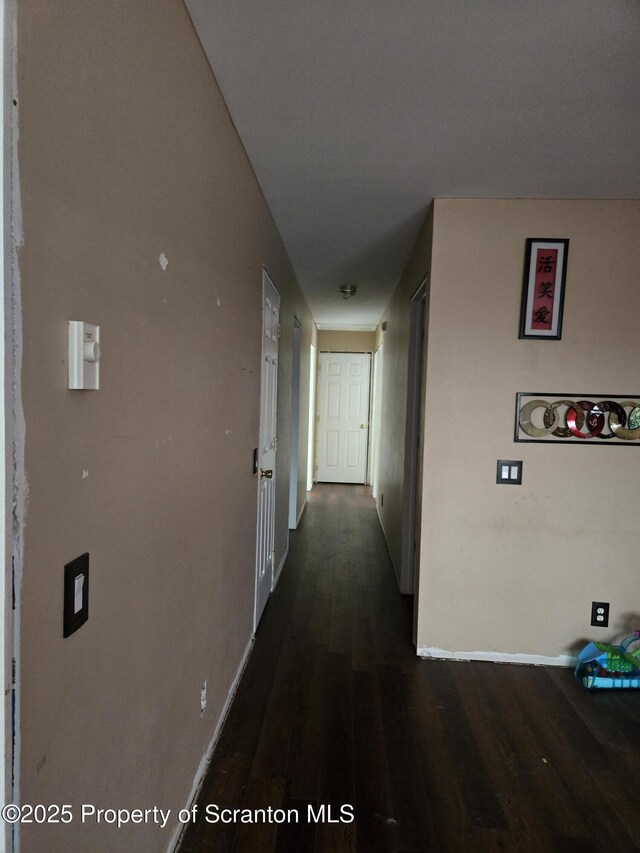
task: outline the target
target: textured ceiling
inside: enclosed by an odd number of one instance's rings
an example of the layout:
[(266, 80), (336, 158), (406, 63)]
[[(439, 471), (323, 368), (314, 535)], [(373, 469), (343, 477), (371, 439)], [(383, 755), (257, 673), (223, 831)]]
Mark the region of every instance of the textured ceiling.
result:
[[(404, 266), (427, 208), (433, 197), (640, 198), (640, 2), (636, 0), (244, 0), (186, 0), (187, 6), (317, 322), (323, 326), (376, 325)], [(358, 283), (358, 296), (345, 302), (337, 289), (344, 282)]]

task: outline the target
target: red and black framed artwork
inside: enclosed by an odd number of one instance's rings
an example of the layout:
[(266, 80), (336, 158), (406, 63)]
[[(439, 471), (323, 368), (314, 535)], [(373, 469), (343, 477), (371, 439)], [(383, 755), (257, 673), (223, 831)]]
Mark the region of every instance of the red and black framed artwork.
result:
[(557, 340), (561, 339), (569, 239), (541, 238), (527, 238), (526, 245), (519, 338), (548, 339)]

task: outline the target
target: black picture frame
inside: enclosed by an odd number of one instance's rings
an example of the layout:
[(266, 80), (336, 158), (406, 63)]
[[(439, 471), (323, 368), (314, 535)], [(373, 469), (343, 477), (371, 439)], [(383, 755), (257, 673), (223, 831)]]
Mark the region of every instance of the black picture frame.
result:
[(561, 340), (562, 332), (569, 240), (565, 238), (526, 238), (520, 318), (519, 339)]

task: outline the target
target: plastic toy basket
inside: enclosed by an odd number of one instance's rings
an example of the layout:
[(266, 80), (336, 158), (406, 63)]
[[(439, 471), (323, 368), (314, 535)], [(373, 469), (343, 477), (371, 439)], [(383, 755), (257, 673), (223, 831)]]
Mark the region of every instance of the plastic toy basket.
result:
[(640, 630), (636, 630), (632, 635), (625, 637), (619, 645), (610, 645), (598, 642), (591, 642), (586, 645), (579, 654), (575, 672), (575, 678), (588, 689), (605, 688), (640, 688), (640, 644), (635, 649), (629, 650), (632, 645), (640, 642)]

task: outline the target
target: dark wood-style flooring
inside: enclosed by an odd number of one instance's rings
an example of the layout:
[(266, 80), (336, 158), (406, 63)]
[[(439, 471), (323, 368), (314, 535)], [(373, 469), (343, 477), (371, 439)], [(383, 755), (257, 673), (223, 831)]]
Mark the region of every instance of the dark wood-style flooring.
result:
[[(199, 801), (200, 820), (189, 828), (181, 849), (184, 853), (345, 851), (414, 853), (460, 851), (551, 851), (605, 853), (636, 850), (640, 840), (640, 691), (588, 692), (574, 681), (571, 670), (474, 662), (423, 661), (417, 658), (411, 640), (412, 601), (399, 595), (372, 499), (366, 487), (319, 485), (313, 490), (299, 530), (291, 535), (290, 553), (277, 588), (269, 601), (247, 666), (220, 737)], [(223, 809), (282, 809), (299, 816), (298, 823), (208, 823), (204, 816), (207, 804)], [(331, 818), (340, 820), (340, 805), (353, 805), (353, 823), (308, 821), (308, 805), (318, 814), (320, 804), (331, 805)]]

